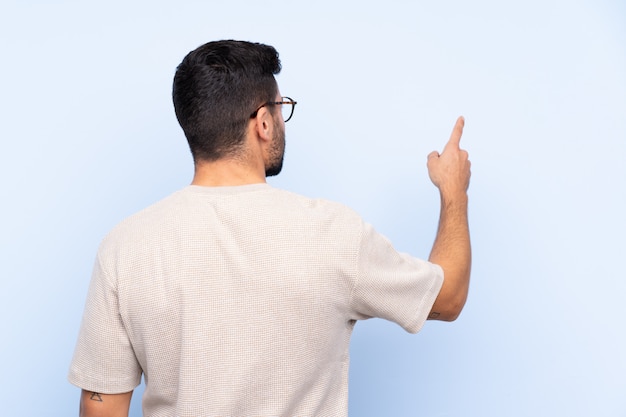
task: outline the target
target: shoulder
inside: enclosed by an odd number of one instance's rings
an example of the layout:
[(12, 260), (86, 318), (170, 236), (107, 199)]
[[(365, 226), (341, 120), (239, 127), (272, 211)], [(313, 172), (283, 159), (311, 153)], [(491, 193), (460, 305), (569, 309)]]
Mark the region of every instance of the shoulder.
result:
[(116, 249), (122, 244), (128, 244), (138, 239), (144, 238), (153, 231), (157, 230), (158, 225), (166, 222), (174, 216), (177, 211), (177, 207), (181, 206), (184, 199), (184, 193), (177, 191), (170, 195), (129, 216), (117, 224), (106, 234), (101, 243), (99, 251), (105, 253)]
[(308, 197), (288, 191), (280, 190), (275, 190), (272, 205), (275, 209), (280, 206), (279, 210), (283, 210), (286, 219), (297, 220), (314, 225), (323, 229), (334, 229), (335, 231), (348, 233), (354, 236), (355, 233), (359, 233), (364, 224), (361, 216), (351, 208), (341, 203), (323, 198), (314, 198)]
[(351, 208), (341, 203), (323, 198), (313, 198), (304, 196), (293, 192), (277, 189), (273, 189), (274, 193), (284, 201), (295, 205), (302, 209), (331, 214), (348, 218), (360, 219), (360, 216)]

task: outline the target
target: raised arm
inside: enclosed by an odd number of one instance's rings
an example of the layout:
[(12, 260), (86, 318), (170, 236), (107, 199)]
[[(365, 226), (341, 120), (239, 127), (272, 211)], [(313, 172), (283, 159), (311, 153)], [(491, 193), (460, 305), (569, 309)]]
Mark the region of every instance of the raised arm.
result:
[(460, 148), (460, 141), (464, 125), (464, 117), (458, 117), (450, 138), (441, 154), (435, 151), (428, 155), (428, 168), (430, 179), (440, 192), (441, 202), (441, 209), (438, 230), (429, 259), (432, 262), (441, 266), (444, 272), (444, 282), (441, 290), (432, 308), (429, 319), (452, 321), (457, 318), (464, 306), (468, 295), (471, 264), (471, 251), (468, 222), (468, 200), (467, 191), (470, 179), (470, 162), (468, 158), (468, 153)]
[(80, 409), (79, 413), (80, 417), (128, 417), (131, 399), (132, 395), (132, 391), (127, 393), (119, 394), (103, 394), (82, 390), (80, 402)]

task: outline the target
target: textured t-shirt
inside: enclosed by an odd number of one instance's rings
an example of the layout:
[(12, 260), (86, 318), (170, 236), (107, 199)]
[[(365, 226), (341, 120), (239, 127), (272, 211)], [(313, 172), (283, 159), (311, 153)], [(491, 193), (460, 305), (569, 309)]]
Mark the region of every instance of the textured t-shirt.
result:
[(356, 320), (380, 317), (397, 323), (411, 333), (421, 329), (443, 282), (441, 267), (396, 251), (388, 241), (347, 207), (330, 201), (310, 199), (263, 184), (236, 187), (210, 187), (188, 186), (122, 222), (104, 239), (98, 251), (78, 341), (69, 374), (70, 382), (86, 390), (111, 394), (132, 391), (145, 377), (144, 416), (219, 416), (223, 417), (274, 416), (347, 416), (349, 341)]

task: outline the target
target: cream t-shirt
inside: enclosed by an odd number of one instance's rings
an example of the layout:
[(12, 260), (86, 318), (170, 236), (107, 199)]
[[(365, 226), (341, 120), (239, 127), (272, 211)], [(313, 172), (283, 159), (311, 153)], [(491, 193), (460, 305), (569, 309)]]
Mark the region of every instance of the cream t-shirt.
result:
[(347, 207), (330, 201), (309, 199), (262, 183), (237, 187), (187, 187), (122, 222), (104, 239), (98, 251), (83, 320), (69, 375), (70, 382), (89, 391), (112, 394), (132, 391), (145, 376), (144, 416), (211, 416), (232, 417), (255, 416), (347, 416), (349, 341), (356, 320), (378, 317), (393, 321), (412, 333), (421, 329), (443, 282), (441, 267), (396, 251), (388, 241)]

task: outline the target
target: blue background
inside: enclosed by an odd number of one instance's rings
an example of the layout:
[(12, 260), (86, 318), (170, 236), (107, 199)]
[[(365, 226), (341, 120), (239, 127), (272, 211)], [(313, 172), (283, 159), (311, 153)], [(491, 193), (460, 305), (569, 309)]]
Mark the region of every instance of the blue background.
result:
[[(271, 184), (309, 196), (341, 201), (358, 211), (402, 251), (427, 258), (435, 232), (439, 200), (426, 172), (426, 154), (443, 147), (458, 114), (467, 119), (463, 143), (473, 163), (470, 205), (474, 260), (470, 298), (462, 316), (453, 324), (429, 322), (419, 335), (409, 335), (396, 325), (375, 319), (358, 324), (352, 342), (350, 409), (352, 416), (626, 416), (626, 273), (624, 269), (626, 194), (626, 4), (620, 0), (500, 2), (496, 1), (254, 1), (8, 1), (0, 6), (1, 77), (0, 172), (2, 207), (0, 243), (1, 389), (2, 416), (76, 416), (79, 390), (66, 381), (96, 249), (101, 239), (118, 221), (191, 182), (192, 162), (171, 104), (171, 82), (176, 66), (187, 52), (209, 40), (232, 38), (270, 43), (279, 50), (284, 68), (278, 79), (282, 93), (299, 101), (293, 120), (287, 124), (286, 168)], [(140, 416), (140, 396), (134, 395), (131, 416)]]

